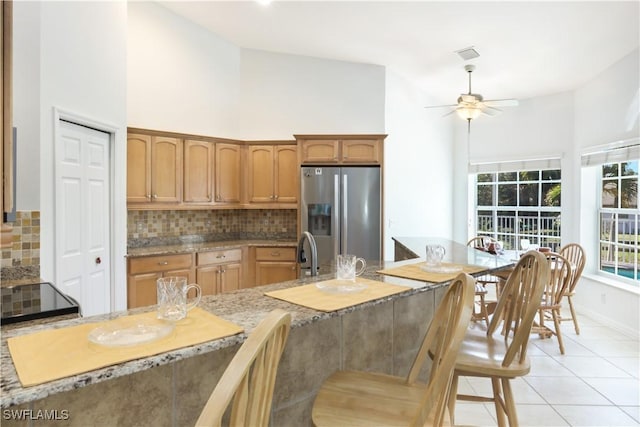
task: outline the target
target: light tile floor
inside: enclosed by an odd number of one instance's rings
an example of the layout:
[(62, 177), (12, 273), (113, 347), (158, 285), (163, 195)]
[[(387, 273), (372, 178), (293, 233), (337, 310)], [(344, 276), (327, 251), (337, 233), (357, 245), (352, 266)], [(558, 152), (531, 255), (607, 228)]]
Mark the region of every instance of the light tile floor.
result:
[[(529, 375), (511, 381), (516, 403), (519, 425), (524, 426), (640, 426), (640, 341), (638, 336), (629, 336), (578, 313), (580, 335), (576, 334), (570, 321), (562, 322), (562, 330), (565, 346), (565, 355), (560, 354), (556, 337), (542, 339), (536, 334), (531, 334), (528, 351), (532, 366)], [(455, 426), (496, 426), (494, 403), (478, 403), (457, 401), (455, 416)], [(491, 395), (490, 380), (477, 378), (460, 378), (459, 393)]]

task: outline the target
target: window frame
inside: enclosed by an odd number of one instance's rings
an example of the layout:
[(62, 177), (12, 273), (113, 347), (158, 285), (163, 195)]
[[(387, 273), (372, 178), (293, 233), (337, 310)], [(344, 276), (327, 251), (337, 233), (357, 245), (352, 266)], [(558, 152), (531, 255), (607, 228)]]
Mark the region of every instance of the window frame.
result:
[[(505, 249), (512, 250), (521, 250), (520, 243), (522, 239), (529, 239), (532, 243), (541, 246), (550, 246), (557, 251), (561, 245), (561, 224), (562, 204), (560, 198), (556, 206), (544, 206), (544, 192), (545, 184), (560, 184), (560, 195), (562, 186), (562, 168), (549, 165), (545, 167), (524, 167), (520, 169), (492, 171), (475, 171), (471, 173), (473, 188), (473, 202), (472, 207), (474, 216), (473, 225), (475, 235), (486, 235), (505, 242)], [(537, 184), (537, 206), (521, 205), (522, 184)], [(515, 185), (516, 205), (501, 205), (499, 198), (499, 185)], [(492, 186), (491, 195), (492, 205), (479, 205), (478, 195), (480, 188)], [(480, 227), (483, 222), (481, 215), (482, 211), (490, 211), (491, 217), (489, 221), (492, 225), (490, 231)], [(535, 233), (529, 233), (523, 232), (522, 222), (533, 218), (535, 224)], [(512, 218), (512, 222), (501, 230), (500, 221), (506, 217), (499, 212), (511, 212), (506, 218)], [(545, 213), (550, 213), (554, 214), (550, 224), (555, 224), (551, 229), (543, 225)], [(537, 179), (523, 179), (523, 172), (537, 172)], [(479, 175), (493, 174), (493, 179), (488, 181), (479, 181)], [(506, 174), (515, 174), (515, 179), (507, 180), (499, 179)], [(544, 176), (558, 174), (557, 178), (549, 179)], [(543, 233), (542, 230), (554, 229), (554, 233)], [(522, 215), (528, 212), (536, 212), (536, 215)]]

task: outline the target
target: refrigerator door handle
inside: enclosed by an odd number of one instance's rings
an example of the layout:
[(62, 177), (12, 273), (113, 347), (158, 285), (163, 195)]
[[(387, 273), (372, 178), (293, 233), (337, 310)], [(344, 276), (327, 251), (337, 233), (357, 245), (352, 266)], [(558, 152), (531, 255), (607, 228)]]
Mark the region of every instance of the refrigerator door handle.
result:
[(342, 192), (342, 231), (341, 235), (342, 239), (342, 249), (344, 255), (348, 253), (347, 239), (348, 233), (348, 191), (347, 174), (343, 174), (343, 178), (342, 185), (343, 185)]
[(339, 174), (334, 174), (334, 209), (332, 215), (333, 219), (332, 224), (332, 230), (334, 245), (334, 255), (337, 259), (337, 256), (340, 252), (339, 217), (340, 202), (339, 179)]

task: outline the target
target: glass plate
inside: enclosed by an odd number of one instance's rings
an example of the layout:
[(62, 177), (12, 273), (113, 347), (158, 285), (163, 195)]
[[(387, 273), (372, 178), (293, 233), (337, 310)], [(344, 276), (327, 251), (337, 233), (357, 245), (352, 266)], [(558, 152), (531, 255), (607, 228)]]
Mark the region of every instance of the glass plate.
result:
[(426, 266), (426, 265), (421, 267), (422, 270), (427, 272), (436, 273), (453, 273), (462, 271), (462, 267), (456, 266), (447, 266), (443, 265), (437, 266)]
[(331, 281), (316, 283), (316, 287), (320, 290), (324, 292), (331, 293), (352, 293), (359, 292), (367, 288), (366, 284), (359, 282), (354, 282), (347, 280), (333, 280)]
[(93, 329), (88, 335), (88, 339), (93, 343), (104, 346), (113, 347), (133, 346), (154, 341), (169, 335), (173, 331), (175, 324), (159, 319), (146, 318), (140, 319), (124, 319), (117, 319), (105, 325)]

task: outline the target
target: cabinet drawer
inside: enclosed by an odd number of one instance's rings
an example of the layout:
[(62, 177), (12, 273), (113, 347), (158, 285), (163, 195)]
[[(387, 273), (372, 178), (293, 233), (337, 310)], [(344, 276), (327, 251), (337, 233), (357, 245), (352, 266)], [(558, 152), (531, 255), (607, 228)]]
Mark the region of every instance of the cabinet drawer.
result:
[(216, 264), (232, 262), (241, 261), (242, 255), (242, 249), (231, 249), (229, 250), (225, 250), (205, 252), (199, 252), (197, 255), (197, 266), (212, 264)]
[(296, 261), (296, 248), (290, 247), (257, 247), (256, 250), (256, 261)]
[(133, 258), (129, 259), (129, 274), (136, 274), (167, 271), (170, 270), (187, 269), (192, 267), (192, 254), (181, 254), (179, 255), (172, 255), (156, 256)]

